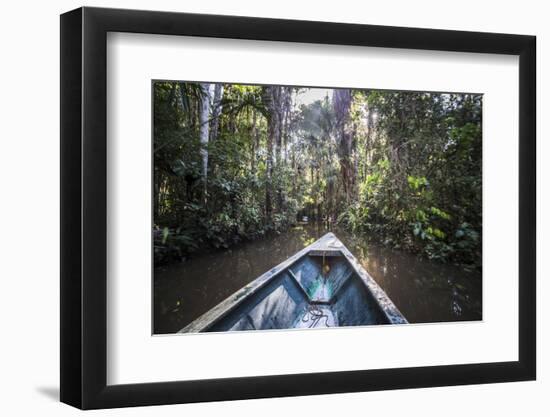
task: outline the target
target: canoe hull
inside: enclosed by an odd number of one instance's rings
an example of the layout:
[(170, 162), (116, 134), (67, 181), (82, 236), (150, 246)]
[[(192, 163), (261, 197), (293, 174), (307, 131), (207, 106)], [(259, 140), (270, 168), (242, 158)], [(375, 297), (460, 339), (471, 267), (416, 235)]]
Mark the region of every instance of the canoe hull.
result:
[(180, 331), (184, 333), (195, 332), (213, 332), (253, 330), (318, 328), (388, 324), (403, 324), (408, 322), (383, 291), (357, 261), (349, 251), (331, 232), (320, 239), (246, 286)]

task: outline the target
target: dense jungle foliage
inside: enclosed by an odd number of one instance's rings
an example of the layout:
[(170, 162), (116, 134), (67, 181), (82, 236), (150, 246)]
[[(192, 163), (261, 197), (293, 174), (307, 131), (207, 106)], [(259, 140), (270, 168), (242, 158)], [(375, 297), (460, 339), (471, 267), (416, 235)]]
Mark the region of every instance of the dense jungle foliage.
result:
[(481, 267), (482, 189), (482, 95), (338, 89), (326, 90), (289, 87), (172, 82), (154, 82), (154, 183), (155, 263), (161, 263), (206, 249), (227, 248), (240, 242), (285, 230), (305, 216), (311, 221), (322, 221), (329, 225), (338, 223), (356, 235), (434, 259)]

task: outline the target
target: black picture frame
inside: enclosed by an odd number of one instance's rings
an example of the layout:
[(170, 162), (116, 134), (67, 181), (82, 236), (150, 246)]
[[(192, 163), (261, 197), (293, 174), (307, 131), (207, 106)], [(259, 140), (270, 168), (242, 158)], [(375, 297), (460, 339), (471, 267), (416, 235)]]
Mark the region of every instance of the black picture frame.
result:
[[(61, 15), (61, 324), (61, 401), (79, 408), (88, 409), (319, 394), (534, 380), (536, 375), (536, 189), (536, 38), (532, 36), (273, 19), (95, 8), (84, 7)], [(519, 361), (506, 362), (267, 376), (120, 385), (107, 386), (106, 300), (107, 296), (107, 180), (106, 41), (108, 32), (121, 32), (277, 41), (516, 55), (519, 61)]]

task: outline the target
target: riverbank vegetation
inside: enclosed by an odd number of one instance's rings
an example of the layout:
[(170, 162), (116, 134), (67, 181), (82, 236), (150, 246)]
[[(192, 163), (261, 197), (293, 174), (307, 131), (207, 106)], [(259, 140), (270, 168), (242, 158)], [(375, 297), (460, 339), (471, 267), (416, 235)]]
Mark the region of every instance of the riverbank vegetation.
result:
[(481, 124), (482, 95), (340, 89), (315, 89), (279, 86), (174, 82), (154, 82), (154, 235), (156, 264), (214, 248), (227, 248), (242, 242), (285, 230), (304, 218), (345, 228), (355, 235), (443, 262), (466, 264), (481, 268), (482, 143)]

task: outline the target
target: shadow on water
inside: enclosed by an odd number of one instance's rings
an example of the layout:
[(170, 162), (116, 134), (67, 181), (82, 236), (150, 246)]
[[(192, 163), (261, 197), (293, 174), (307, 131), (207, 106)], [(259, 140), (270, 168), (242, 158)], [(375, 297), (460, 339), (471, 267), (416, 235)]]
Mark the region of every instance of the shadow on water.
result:
[[(176, 332), (260, 275), (328, 232), (321, 225), (310, 224), (297, 226), (282, 234), (243, 244), (227, 250), (210, 253), (184, 262), (154, 269), (154, 334), (163, 334)], [(453, 265), (435, 263), (404, 252), (396, 251), (358, 238), (343, 230), (335, 228), (333, 232), (357, 258), (411, 323), (481, 320), (481, 273), (477, 271), (467, 271)]]

